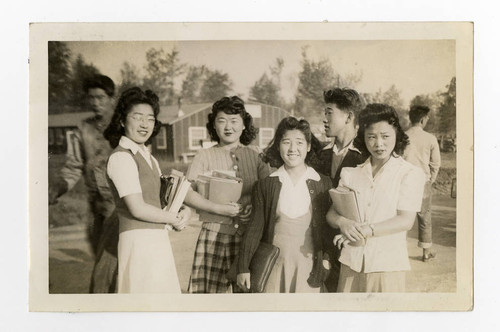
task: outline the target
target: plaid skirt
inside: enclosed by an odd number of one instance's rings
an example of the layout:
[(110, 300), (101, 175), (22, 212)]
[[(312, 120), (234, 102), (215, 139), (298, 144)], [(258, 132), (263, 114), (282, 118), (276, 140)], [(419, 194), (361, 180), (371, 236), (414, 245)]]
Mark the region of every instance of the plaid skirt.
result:
[(238, 253), (239, 247), (241, 240), (241, 236), (235, 235), (223, 234), (205, 229), (202, 229), (198, 239), (195, 251), (193, 265), (188, 290), (191, 293), (229, 293), (233, 292), (233, 285), (225, 276)]

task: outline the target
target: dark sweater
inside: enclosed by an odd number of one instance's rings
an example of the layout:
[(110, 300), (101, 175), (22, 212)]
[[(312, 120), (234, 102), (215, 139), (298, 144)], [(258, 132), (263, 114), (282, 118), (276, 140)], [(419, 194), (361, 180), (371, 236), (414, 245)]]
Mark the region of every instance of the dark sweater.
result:
[[(274, 236), (274, 231), (276, 220), (276, 212), (280, 191), (282, 186), (278, 177), (267, 177), (257, 182), (253, 189), (252, 198), (252, 204), (253, 208), (252, 213), (251, 220), (245, 233), (240, 249), (238, 267), (238, 273), (248, 273), (250, 262), (260, 242), (272, 243)], [(320, 174), (320, 181), (316, 181), (308, 179), (307, 184), (311, 198), (312, 208), (312, 219), (311, 221), (315, 261), (319, 251), (323, 249), (321, 232), (326, 222), (326, 213), (330, 205), (330, 201), (328, 191), (332, 186), (332, 182), (330, 178)]]

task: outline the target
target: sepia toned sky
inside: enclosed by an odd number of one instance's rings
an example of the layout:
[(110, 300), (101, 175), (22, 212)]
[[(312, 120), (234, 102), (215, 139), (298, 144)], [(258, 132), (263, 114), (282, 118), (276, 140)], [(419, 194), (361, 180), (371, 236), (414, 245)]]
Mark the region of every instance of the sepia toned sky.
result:
[(274, 64), (277, 57), (281, 57), (285, 60), (282, 75), (282, 96), (288, 101), (292, 101), (298, 84), (302, 47), (308, 46), (308, 57), (315, 60), (329, 59), (334, 69), (344, 75), (361, 74), (361, 81), (354, 86), (360, 92), (375, 92), (379, 90), (385, 91), (394, 83), (407, 105), (415, 95), (431, 93), (444, 89), (452, 77), (456, 75), (455, 56), (455, 42), (451, 40), (403, 40), (359, 41), (281, 41), (178, 41), (152, 42), (148, 41), (106, 42), (67, 42), (74, 55), (81, 54), (87, 63), (92, 63), (104, 74), (109, 76), (119, 85), (121, 80), (120, 69), (125, 61), (134, 64), (138, 69), (142, 69), (146, 62), (145, 52), (151, 48), (162, 48), (168, 52), (175, 46), (179, 52), (181, 62), (193, 65), (205, 65), (212, 69), (228, 73), (233, 82), (233, 93), (248, 97), (249, 88)]

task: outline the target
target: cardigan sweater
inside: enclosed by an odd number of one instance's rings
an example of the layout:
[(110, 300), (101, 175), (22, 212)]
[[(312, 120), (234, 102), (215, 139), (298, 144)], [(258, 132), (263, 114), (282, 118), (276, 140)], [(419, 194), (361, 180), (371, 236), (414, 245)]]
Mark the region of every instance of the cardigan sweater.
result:
[[(274, 230), (277, 217), (276, 213), (278, 200), (282, 185), (278, 177), (268, 177), (257, 182), (253, 189), (252, 202), (253, 209), (250, 222), (243, 238), (240, 249), (238, 265), (238, 273), (248, 273), (250, 262), (260, 242), (272, 244), (274, 236)], [(330, 205), (330, 201), (328, 191), (332, 186), (332, 182), (330, 178), (320, 174), (320, 181), (316, 181), (309, 179), (306, 181), (311, 198), (312, 210), (312, 217), (311, 221), (314, 252), (314, 262), (319, 252), (323, 250), (322, 238), (321, 234), (323, 228), (326, 223), (326, 213)]]
[[(135, 153), (118, 145), (112, 153), (121, 152), (125, 152), (129, 153), (136, 163), (138, 168), (139, 178), (142, 192), (142, 196), (145, 203), (149, 204), (161, 209), (160, 196), (160, 190), (161, 182), (158, 169), (154, 161), (151, 168), (140, 153)], [(165, 223), (154, 223), (138, 220), (133, 217), (129, 211), (122, 198), (120, 198), (117, 190), (112, 180), (108, 177), (109, 184), (115, 199), (116, 209), (119, 219), (119, 225), (120, 232), (136, 229), (165, 229)]]

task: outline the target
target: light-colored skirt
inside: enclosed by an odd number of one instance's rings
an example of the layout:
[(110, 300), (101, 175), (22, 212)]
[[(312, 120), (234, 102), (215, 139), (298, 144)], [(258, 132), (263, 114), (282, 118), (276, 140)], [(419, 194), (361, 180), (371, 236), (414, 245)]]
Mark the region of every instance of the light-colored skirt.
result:
[(118, 293), (181, 293), (180, 287), (173, 254), (170, 243), (168, 231), (161, 229), (138, 229), (136, 230), (131, 230), (120, 233), (118, 247)]
[(280, 254), (273, 269), (265, 289), (265, 293), (320, 293), (320, 288), (313, 288), (308, 285), (307, 281), (313, 266), (313, 249), (312, 234), (310, 226), (311, 214), (307, 213), (306, 215), (295, 219), (288, 218), (282, 213), (276, 223), (273, 244), (280, 248)]
[(385, 292), (405, 292), (405, 283), (406, 273), (405, 271), (383, 272), (371, 272), (369, 273), (357, 272), (353, 270), (348, 266), (342, 263), (341, 266), (338, 287), (337, 292), (362, 292), (366, 293)]

